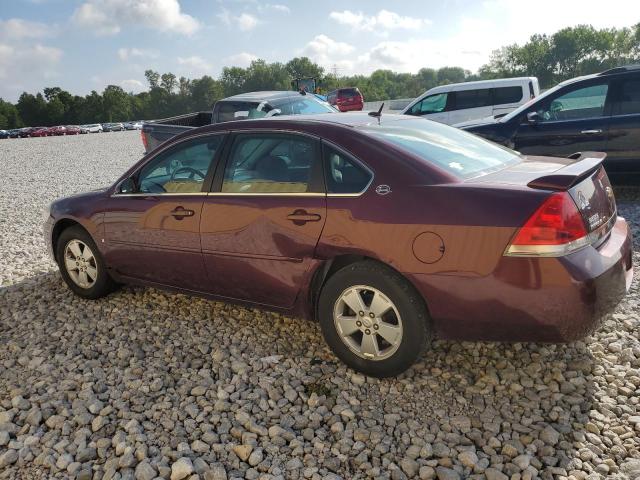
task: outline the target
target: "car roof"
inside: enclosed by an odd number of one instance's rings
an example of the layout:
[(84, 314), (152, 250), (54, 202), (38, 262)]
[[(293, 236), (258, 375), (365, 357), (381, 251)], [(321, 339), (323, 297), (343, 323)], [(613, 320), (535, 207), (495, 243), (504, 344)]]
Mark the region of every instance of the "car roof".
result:
[(298, 92), (292, 91), (257, 91), (255, 92), (250, 92), (238, 94), (219, 100), (222, 101), (238, 101), (259, 102), (299, 96), (302, 95)]

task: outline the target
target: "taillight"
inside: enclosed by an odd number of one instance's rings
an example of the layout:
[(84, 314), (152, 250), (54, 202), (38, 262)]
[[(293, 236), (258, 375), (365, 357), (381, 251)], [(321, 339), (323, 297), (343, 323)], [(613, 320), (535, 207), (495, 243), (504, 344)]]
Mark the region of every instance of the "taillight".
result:
[(583, 219), (574, 201), (567, 192), (553, 193), (534, 213), (518, 231), (504, 254), (515, 256), (562, 256), (588, 244), (588, 233)]
[(141, 133), (141, 138), (146, 152), (148, 149), (148, 141), (146, 136), (144, 132), (142, 130)]

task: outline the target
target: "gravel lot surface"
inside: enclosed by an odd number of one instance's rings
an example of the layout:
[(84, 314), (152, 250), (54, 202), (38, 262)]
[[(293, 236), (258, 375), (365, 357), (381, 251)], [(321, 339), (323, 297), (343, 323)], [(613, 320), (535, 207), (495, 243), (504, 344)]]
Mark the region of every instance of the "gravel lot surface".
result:
[[(42, 210), (56, 197), (107, 185), (143, 153), (137, 131), (65, 137), (0, 141), (0, 478), (134, 478), (138, 479), (325, 478), (486, 478), (490, 480), (544, 478), (640, 478), (640, 298), (638, 277), (626, 300), (596, 334), (572, 345), (512, 344), (436, 342), (420, 363), (400, 378), (383, 380), (368, 379), (345, 368), (326, 348), (317, 325), (281, 315), (147, 289), (126, 288), (96, 303), (78, 299), (65, 287), (47, 255), (41, 235)], [(640, 193), (629, 189), (619, 194), (619, 208), (640, 239)], [(636, 273), (640, 257), (636, 243)]]

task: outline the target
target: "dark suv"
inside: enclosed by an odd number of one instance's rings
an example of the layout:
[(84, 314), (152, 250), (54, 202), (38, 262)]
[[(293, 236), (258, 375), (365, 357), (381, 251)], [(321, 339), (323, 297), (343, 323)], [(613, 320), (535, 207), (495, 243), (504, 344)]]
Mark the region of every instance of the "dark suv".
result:
[(640, 173), (640, 65), (615, 68), (596, 74), (574, 78), (561, 83), (533, 100), (501, 118), (491, 118), (457, 124), (455, 126), (515, 149), (529, 155), (567, 156), (580, 151), (600, 151), (608, 153), (604, 165), (612, 181), (623, 183), (629, 180), (628, 174), (638, 177)]

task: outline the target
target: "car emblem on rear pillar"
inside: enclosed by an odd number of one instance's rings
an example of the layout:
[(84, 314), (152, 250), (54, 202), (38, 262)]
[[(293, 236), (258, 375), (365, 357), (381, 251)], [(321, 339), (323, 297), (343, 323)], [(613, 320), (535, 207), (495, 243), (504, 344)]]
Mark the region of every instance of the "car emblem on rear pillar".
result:
[(383, 196), (388, 194), (391, 193), (391, 189), (390, 186), (386, 185), (382, 184), (384, 185), (378, 185), (375, 190), (375, 192), (379, 195)]

